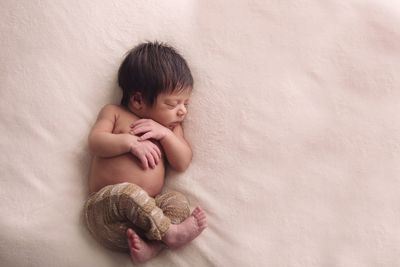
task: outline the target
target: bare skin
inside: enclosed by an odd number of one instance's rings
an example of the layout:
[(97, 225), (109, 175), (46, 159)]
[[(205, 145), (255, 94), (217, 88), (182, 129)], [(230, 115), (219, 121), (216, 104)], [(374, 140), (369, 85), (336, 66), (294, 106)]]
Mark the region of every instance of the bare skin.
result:
[(128, 229), (127, 231), (128, 243), (129, 245), (131, 258), (133, 263), (141, 263), (147, 261), (156, 256), (157, 256), (164, 246), (161, 242), (153, 241), (148, 241), (146, 242), (139, 237), (132, 229)]
[(96, 192), (105, 186), (125, 182), (130, 182), (136, 184), (142, 188), (152, 197), (160, 193), (164, 184), (165, 162), (178, 172), (183, 172), (190, 164), (192, 157), (192, 151), (184, 136), (182, 125), (187, 112), (186, 107), (190, 91), (174, 94), (163, 94), (158, 97), (155, 106), (149, 106), (142, 101), (140, 97), (132, 98), (128, 108), (114, 105), (107, 105), (100, 112), (98, 118), (89, 135), (89, 148), (94, 156), (89, 177), (89, 186), (90, 192)]
[[(142, 188), (152, 198), (161, 192), (164, 182), (165, 168), (167, 164), (178, 172), (183, 172), (190, 164), (192, 157), (191, 148), (184, 136), (182, 125), (187, 113), (187, 108), (191, 90), (189, 89), (170, 93), (162, 93), (158, 96), (154, 105), (147, 105), (139, 93), (131, 97), (128, 107), (123, 107), (115, 105), (107, 105), (100, 112), (98, 118), (89, 135), (89, 147), (94, 156), (89, 177), (89, 186), (90, 192), (95, 192), (108, 185), (126, 182), (134, 183)], [(166, 246), (170, 248), (178, 248), (188, 243), (198, 236), (207, 226), (206, 213), (198, 206), (185, 221), (178, 225), (171, 225), (161, 241), (144, 241), (131, 229), (127, 230), (127, 235), (132, 261), (137, 262), (144, 262), (154, 257)]]
[(148, 242), (143, 241), (132, 229), (128, 229), (127, 234), (130, 250), (131, 258), (134, 263), (139, 263), (147, 261), (158, 255), (158, 254), (164, 247), (164, 243), (167, 247), (175, 249), (180, 248), (194, 239), (207, 227), (207, 221), (205, 212), (200, 207), (196, 207), (190, 216), (183, 222), (177, 225), (172, 224), (166, 233), (161, 242), (152, 241)]

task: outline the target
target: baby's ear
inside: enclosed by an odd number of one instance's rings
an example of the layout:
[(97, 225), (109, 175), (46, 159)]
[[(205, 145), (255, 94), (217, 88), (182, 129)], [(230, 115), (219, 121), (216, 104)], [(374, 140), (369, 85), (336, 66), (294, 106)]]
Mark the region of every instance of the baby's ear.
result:
[(132, 95), (130, 99), (130, 104), (134, 109), (139, 110), (143, 108), (144, 104), (144, 102), (142, 96), (140, 92), (137, 92)]

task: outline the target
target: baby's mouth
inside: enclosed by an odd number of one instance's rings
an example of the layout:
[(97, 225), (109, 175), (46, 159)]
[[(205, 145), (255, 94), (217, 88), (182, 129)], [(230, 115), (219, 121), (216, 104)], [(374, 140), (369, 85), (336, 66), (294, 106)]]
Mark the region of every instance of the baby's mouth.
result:
[(171, 129), (175, 128), (179, 123), (180, 125), (180, 122), (174, 122), (170, 124), (169, 127)]

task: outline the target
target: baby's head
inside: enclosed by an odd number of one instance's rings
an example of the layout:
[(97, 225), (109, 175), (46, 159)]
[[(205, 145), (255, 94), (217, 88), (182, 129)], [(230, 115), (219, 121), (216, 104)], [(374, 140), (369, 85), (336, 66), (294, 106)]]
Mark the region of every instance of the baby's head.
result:
[(121, 104), (136, 114), (140, 117), (153, 119), (167, 127), (173, 128), (185, 118), (187, 105), (193, 86), (193, 79), (189, 68), (184, 58), (172, 47), (162, 43), (154, 42), (148, 42), (140, 44), (129, 51), (119, 69), (118, 76), (118, 82), (123, 92)]

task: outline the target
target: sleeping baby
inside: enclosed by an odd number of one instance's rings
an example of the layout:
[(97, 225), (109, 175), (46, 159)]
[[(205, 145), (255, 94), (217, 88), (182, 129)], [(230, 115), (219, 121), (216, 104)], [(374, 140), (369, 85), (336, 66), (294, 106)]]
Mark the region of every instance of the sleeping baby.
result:
[(187, 168), (192, 158), (191, 147), (185, 139), (182, 127), (187, 112), (188, 104), (193, 86), (193, 79), (189, 68), (184, 58), (173, 48), (165, 44), (148, 42), (138, 45), (129, 52), (119, 68), (118, 81), (123, 93), (120, 105), (107, 105), (103, 107), (89, 135), (89, 148), (94, 156), (92, 162), (89, 177), (89, 185), (90, 195), (85, 205), (84, 212), (87, 227), (93, 236), (102, 244), (111, 249), (130, 253), (133, 262), (144, 262), (156, 256), (164, 247), (179, 248), (194, 239), (207, 227), (206, 214), (200, 207), (196, 207), (191, 214), (187, 198), (180, 193), (171, 191), (161, 194), (164, 182), (166, 164), (181, 172)]

